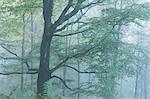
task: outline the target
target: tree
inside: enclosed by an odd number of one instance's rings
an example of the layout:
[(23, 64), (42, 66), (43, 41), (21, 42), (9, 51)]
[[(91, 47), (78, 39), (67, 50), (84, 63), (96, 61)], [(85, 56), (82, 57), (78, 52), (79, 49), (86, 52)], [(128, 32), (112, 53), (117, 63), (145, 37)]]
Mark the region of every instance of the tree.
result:
[[(62, 63), (63, 64), (68, 60), (73, 57), (77, 56), (77, 54), (72, 56), (70, 56), (65, 59), (61, 62), (55, 67), (51, 69), (49, 69), (49, 65), (50, 49), (51, 42), (55, 32), (61, 31), (62, 30), (67, 26), (73, 23), (66, 24), (63, 28), (58, 29), (59, 26), (63, 24), (68, 20), (74, 16), (80, 11), (94, 4), (102, 3), (100, 1), (96, 1), (96, 2), (85, 5), (83, 6), (82, 4), (87, 0), (79, 0), (74, 4), (73, 5), (73, 0), (69, 0), (67, 5), (62, 12), (57, 20), (53, 23), (52, 22), (53, 9), (54, 5), (54, 1), (52, 0), (43, 0), (43, 9), (44, 27), (44, 31), (41, 44), (40, 55), (40, 64), (38, 77), (37, 84), (37, 93), (42, 95), (43, 90), (43, 86), (45, 82), (53, 78), (55, 78), (59, 79), (65, 83), (62, 79), (56, 76), (53, 76), (52, 73), (54, 72), (61, 67), (62, 67)], [(72, 6), (74, 6), (74, 8), (70, 13), (69, 11)], [(77, 21), (80, 20), (79, 18)], [(71, 33), (70, 35), (72, 35)]]

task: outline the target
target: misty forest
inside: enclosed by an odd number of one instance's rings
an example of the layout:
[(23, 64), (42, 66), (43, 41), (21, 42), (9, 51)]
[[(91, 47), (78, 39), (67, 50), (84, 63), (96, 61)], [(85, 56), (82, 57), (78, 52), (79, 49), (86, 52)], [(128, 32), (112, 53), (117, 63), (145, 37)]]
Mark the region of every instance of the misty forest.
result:
[(0, 99), (150, 99), (150, 0), (0, 0)]

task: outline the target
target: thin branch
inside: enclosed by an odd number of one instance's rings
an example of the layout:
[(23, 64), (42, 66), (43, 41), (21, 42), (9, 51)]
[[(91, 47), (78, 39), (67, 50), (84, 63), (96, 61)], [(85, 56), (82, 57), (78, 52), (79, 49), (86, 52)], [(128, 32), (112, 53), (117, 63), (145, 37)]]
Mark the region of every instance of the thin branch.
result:
[(31, 4), (29, 5), (27, 4), (22, 4), (24, 5), (14, 6), (16, 7), (10, 6), (3, 6), (5, 7), (1, 6), (0, 9), (5, 12), (8, 11), (6, 12), (11, 11), (18, 9), (16, 10), (22, 10), (20, 9), (24, 10), (22, 9), (27, 8), (33, 9), (42, 8), (42, 5), (40, 4), (33, 4), (35, 5)]
[(25, 59), (25, 62), (24, 62), (26, 65), (28, 69), (28, 71), (37, 71), (38, 73), (39, 70), (35, 68), (30, 68), (30, 67), (27, 61)]
[(67, 58), (62, 61), (57, 65), (53, 68), (51, 69), (51, 73), (52, 73), (58, 69), (63, 66), (63, 64), (67, 62), (69, 59), (76, 58), (82, 56), (83, 56), (90, 51), (96, 47), (98, 45), (94, 46), (83, 52), (75, 54), (71, 56), (65, 57)]
[(87, 29), (77, 32), (72, 33), (63, 35), (58, 34), (54, 34), (53, 36), (62, 37), (70, 36), (82, 33), (88, 31), (90, 29)]
[(24, 73), (20, 72), (8, 72), (4, 73), (0, 72), (0, 75), (14, 75), (27, 74), (37, 74), (39, 72), (22, 72)]
[(22, 60), (22, 59), (15, 57), (6, 57), (0, 56), (1, 59), (8, 60)]
[(80, 88), (71, 88), (67, 85), (65, 80), (62, 79), (62, 78), (55, 75), (50, 77), (52, 78), (50, 79), (55, 78), (59, 79), (62, 83), (63, 83), (66, 88), (72, 91), (75, 90), (84, 90), (82, 89), (81, 89), (82, 85)]
[(1, 47), (10, 53), (14, 55), (15, 55), (15, 56), (20, 58), (17, 54), (11, 51), (5, 47), (1, 45)]
[(5, 59), (15, 59), (20, 60), (26, 64), (28, 71), (37, 71), (38, 73), (38, 69), (34, 68), (33, 69), (29, 67), (31, 66), (29, 65), (27, 60), (19, 56), (18, 55), (7, 48), (1, 45), (1, 47), (5, 49), (6, 51), (15, 56), (17, 57), (7, 57), (9, 58), (1, 56), (0, 57), (0, 58)]
[[(78, 0), (74, 9), (69, 13), (65, 15), (63, 16), (65, 17), (60, 17), (54, 22), (54, 26), (57, 27), (64, 23), (65, 22), (78, 13), (81, 9), (80, 10), (82, 3), (86, 0)], [(69, 10), (69, 9), (68, 8), (68, 10)], [(66, 12), (67, 12), (67, 11), (66, 10)], [(63, 12), (62, 11), (62, 13), (63, 13)], [(62, 14), (61, 13), (61, 15), (62, 15)]]
[[(100, 4), (104, 2), (102, 0), (101, 2), (99, 1), (95, 2), (92, 2), (80, 8), (81, 10), (87, 8), (91, 6), (99, 5)], [(107, 4), (102, 4), (105, 5), (109, 5)]]
[(64, 86), (70, 90), (72, 90), (72, 88), (70, 88), (62, 78), (55, 75), (50, 78), (56, 78), (60, 80), (64, 85)]
[(80, 71), (77, 69), (71, 66), (65, 65), (63, 66), (66, 67), (67, 67), (72, 69), (79, 73), (83, 73), (92, 74), (99, 73), (97, 72), (92, 72), (84, 71)]
[(65, 29), (69, 26), (73, 24), (78, 23), (87, 12), (89, 9), (88, 9), (83, 13), (74, 21), (66, 24), (62, 27), (58, 29), (56, 29), (55, 33), (61, 31)]

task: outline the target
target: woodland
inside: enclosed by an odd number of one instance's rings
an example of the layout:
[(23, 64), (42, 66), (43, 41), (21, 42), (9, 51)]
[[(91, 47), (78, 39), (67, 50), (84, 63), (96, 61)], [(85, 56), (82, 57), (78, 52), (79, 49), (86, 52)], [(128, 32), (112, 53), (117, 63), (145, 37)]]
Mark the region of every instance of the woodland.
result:
[(0, 99), (150, 99), (150, 43), (150, 0), (0, 0)]

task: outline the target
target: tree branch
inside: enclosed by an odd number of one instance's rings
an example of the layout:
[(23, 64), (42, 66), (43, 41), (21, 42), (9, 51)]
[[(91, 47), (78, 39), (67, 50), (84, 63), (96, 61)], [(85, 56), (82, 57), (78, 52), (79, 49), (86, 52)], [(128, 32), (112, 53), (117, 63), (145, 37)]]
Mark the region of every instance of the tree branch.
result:
[[(66, 80), (65, 82), (62, 78), (55, 75), (53, 76), (49, 79), (55, 78), (59, 79), (64, 85), (66, 88), (72, 91), (75, 90), (84, 90), (82, 89), (81, 89), (82, 85), (80, 88), (71, 88), (66, 84)], [(90, 87), (89, 86), (89, 88), (90, 88)]]
[(88, 31), (90, 29), (87, 29), (77, 32), (72, 33), (63, 35), (57, 34), (52, 35), (54, 36), (61, 37), (70, 36), (82, 33)]
[(1, 59), (8, 60), (22, 60), (22, 59), (15, 57), (6, 57), (0, 56)]
[[(78, 13), (78, 11), (82, 10), (80, 9), (82, 4), (85, 0), (78, 0), (76, 4), (74, 9), (69, 13), (65, 15), (63, 13), (63, 11), (61, 15), (63, 14), (64, 15), (63, 17), (59, 17), (54, 23), (54, 26), (57, 27), (61, 25), (61, 24), (65, 22)], [(68, 12), (69, 9), (68, 8), (66, 12)]]
[(63, 11), (62, 12), (59, 18), (57, 19), (63, 19), (66, 14), (72, 5), (73, 1), (74, 0), (69, 0), (67, 5)]
[(64, 85), (64, 86), (70, 90), (72, 90), (72, 88), (70, 88), (62, 78), (55, 75), (51, 77), (51, 79), (54, 78), (56, 78), (60, 80)]
[(65, 57), (67, 58), (62, 61), (57, 65), (53, 68), (51, 69), (51, 73), (52, 73), (58, 69), (63, 66), (63, 64), (67, 62), (69, 59), (76, 58), (82, 56), (83, 56), (90, 51), (96, 47), (97, 45), (90, 48), (83, 52), (75, 54), (71, 56)]
[[(92, 2), (86, 5), (85, 4), (82, 8), (81, 6), (81, 9), (89, 8), (88, 7), (96, 5), (103, 3), (103, 1), (99, 1), (95, 2)], [(102, 4), (105, 5), (109, 5), (107, 4)]]
[(11, 51), (5, 47), (1, 45), (2, 48), (6, 50), (6, 51), (19, 58), (20, 58), (17, 54)]
[(0, 58), (5, 59), (13, 59), (20, 60), (26, 64), (28, 71), (37, 71), (38, 73), (38, 69), (34, 68), (33, 69), (29, 67), (31, 66), (29, 65), (27, 60), (19, 56), (18, 55), (7, 48), (1, 45), (1, 47), (11, 54), (17, 57), (7, 57), (9, 58), (1, 56), (0, 57)]
[(0, 75), (16, 75), (20, 74), (18, 75), (23, 74), (37, 74), (39, 72), (31, 72), (27, 71), (29, 72), (22, 72), (24, 73), (20, 72), (8, 72), (4, 73), (0, 72)]
[(55, 33), (61, 31), (65, 29), (69, 26), (73, 24), (78, 23), (87, 12), (89, 9), (88, 9), (83, 13), (74, 21), (66, 24), (62, 27), (58, 29), (56, 29)]
[(80, 71), (77, 69), (71, 66), (65, 65), (62, 66), (70, 68), (72, 69), (79, 73), (83, 73), (92, 74), (99, 73), (97, 72), (92, 72), (84, 71)]
[(14, 6), (3, 6), (5, 7), (1, 6), (0, 9), (2, 12), (7, 12), (5, 11), (9, 12), (17, 9), (17, 10), (21, 10), (22, 8), (22, 10), (26, 8), (34, 9), (41, 8), (42, 8), (42, 5), (40, 4), (22, 4), (24, 5)]

